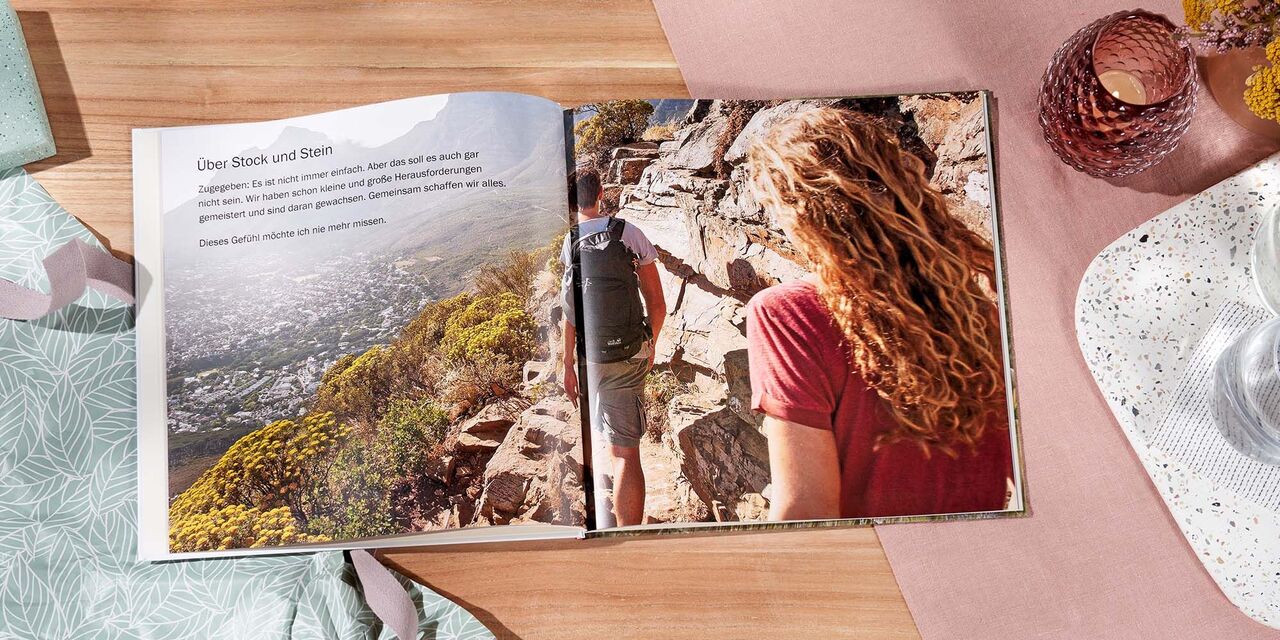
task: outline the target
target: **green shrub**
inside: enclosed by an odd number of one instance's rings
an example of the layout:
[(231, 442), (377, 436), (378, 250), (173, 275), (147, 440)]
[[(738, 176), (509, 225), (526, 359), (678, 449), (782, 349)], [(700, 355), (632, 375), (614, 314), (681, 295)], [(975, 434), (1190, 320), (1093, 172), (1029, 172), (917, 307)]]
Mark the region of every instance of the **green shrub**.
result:
[(334, 538), (350, 538), (389, 535), (397, 532), (392, 517), (389, 489), (394, 478), (388, 476), (375, 450), (365, 442), (356, 441), (342, 450), (330, 466), (324, 483), (312, 487), (312, 500), (322, 507), (321, 516), (308, 521), (307, 530), (309, 534)]
[(590, 156), (603, 156), (609, 150), (619, 145), (634, 142), (643, 134), (654, 111), (653, 105), (642, 99), (628, 99), (603, 102), (578, 108), (579, 113), (595, 112), (592, 117), (579, 121), (574, 127), (574, 132), (577, 137), (576, 144), (579, 153)]
[(379, 423), (373, 446), (382, 466), (392, 477), (412, 477), (422, 473), (429, 458), (438, 457), (443, 454), (442, 446), (446, 438), (449, 424), (448, 413), (431, 400), (399, 398), (393, 400)]
[(532, 355), (534, 348), (535, 322), (525, 309), (523, 300), (510, 292), (495, 296), (475, 298), (467, 308), (450, 316), (446, 324), (443, 338), (440, 345), (446, 357), (455, 362), (479, 359), (491, 355), (504, 356), (514, 361), (525, 361)]

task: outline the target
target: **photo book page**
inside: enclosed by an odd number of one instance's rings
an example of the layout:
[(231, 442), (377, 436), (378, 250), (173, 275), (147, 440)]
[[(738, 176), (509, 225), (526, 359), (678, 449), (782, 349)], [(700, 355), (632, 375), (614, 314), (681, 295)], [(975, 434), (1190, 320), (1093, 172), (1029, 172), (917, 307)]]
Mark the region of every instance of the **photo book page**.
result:
[(405, 100), (273, 122), (134, 131), (136, 244), (139, 273), (140, 553), (149, 559), (308, 548), (449, 542), (580, 535), (585, 518), (579, 419), (568, 399), (530, 391), (523, 378), (550, 350), (547, 306), (556, 298), (559, 278), (549, 261), (566, 229), (564, 117), (560, 106), (543, 98), (505, 93), (462, 93)]
[[(563, 255), (580, 269), (575, 296), (564, 297), (579, 358), (564, 370), (584, 395), (595, 529), (614, 532), (787, 522), (862, 523), (1009, 515), (1025, 511), (986, 92), (806, 100), (619, 100), (575, 108), (576, 224)], [(568, 340), (561, 356), (573, 361)]]

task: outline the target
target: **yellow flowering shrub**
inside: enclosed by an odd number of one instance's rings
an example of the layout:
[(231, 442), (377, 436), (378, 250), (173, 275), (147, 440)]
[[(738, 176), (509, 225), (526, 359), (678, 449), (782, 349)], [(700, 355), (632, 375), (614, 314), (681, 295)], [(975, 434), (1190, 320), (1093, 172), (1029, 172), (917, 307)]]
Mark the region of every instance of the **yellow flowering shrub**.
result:
[(411, 322), (402, 330), (397, 344), (401, 345), (405, 343), (417, 343), (426, 348), (434, 348), (444, 336), (445, 325), (451, 316), (467, 307), (472, 302), (473, 296), (467, 293), (462, 293), (452, 297), (427, 304)]
[(324, 539), (304, 534), (302, 523), (306, 517), (305, 491), (314, 476), (328, 464), (330, 453), (351, 433), (349, 428), (336, 422), (331, 412), (305, 416), (301, 421), (285, 420), (275, 421), (238, 439), (214, 466), (204, 472), (193, 484), (170, 504), (170, 541), (173, 551), (192, 551), (307, 542)]
[(357, 357), (344, 356), (326, 373), (316, 393), (316, 400), (313, 407), (315, 411), (333, 413), (344, 421), (354, 422), (361, 426), (366, 426), (376, 423), (384, 408), (386, 400), (394, 393), (398, 378), (392, 365), (393, 347), (375, 345)]
[(301, 531), (288, 507), (283, 506), (264, 511), (255, 507), (246, 507), (242, 505), (229, 505), (209, 512), (192, 514), (174, 523), (170, 530), (170, 549), (176, 552), (255, 548), (326, 541), (325, 537), (309, 535)]
[(473, 360), (492, 355), (502, 355), (514, 361), (524, 361), (531, 357), (535, 346), (534, 337), (537, 323), (525, 310), (523, 300), (511, 293), (503, 293), (498, 295), (477, 297), (464, 309), (451, 315), (446, 323), (441, 347), (450, 360)]

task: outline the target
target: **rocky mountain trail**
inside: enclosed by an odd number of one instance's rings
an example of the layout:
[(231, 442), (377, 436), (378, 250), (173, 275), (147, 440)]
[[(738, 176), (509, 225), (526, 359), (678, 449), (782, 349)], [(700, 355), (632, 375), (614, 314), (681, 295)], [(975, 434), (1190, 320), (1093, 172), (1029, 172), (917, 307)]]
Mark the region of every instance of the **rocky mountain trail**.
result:
[[(897, 131), (904, 146), (924, 159), (934, 183), (960, 218), (988, 237), (983, 221), (990, 206), (982, 154), (983, 113), (979, 94), (843, 100), (830, 99), (751, 103), (745, 106), (710, 100), (695, 100), (670, 141), (626, 143), (611, 150), (602, 169), (606, 205), (642, 230), (659, 250), (659, 273), (669, 313), (655, 350), (657, 371), (670, 371), (681, 384), (665, 407), (668, 427), (656, 440), (645, 436), (640, 447), (646, 478), (646, 523), (765, 520), (769, 506), (768, 448), (759, 417), (751, 412), (746, 333), (746, 303), (761, 289), (808, 275), (784, 233), (755, 200), (748, 185), (746, 159), (751, 143), (787, 116), (825, 105), (865, 111)], [(560, 273), (550, 265), (536, 274), (526, 310), (537, 322), (538, 354), (523, 366), (523, 385), (505, 403), (469, 409), (454, 422), (449, 460), (435, 484), (421, 482), (408, 493), (431, 506), (419, 516), (441, 526), (505, 524), (531, 521), (584, 523), (582, 439), (579, 412), (562, 393)]]
[(710, 517), (707, 506), (696, 494), (683, 473), (679, 454), (667, 437), (659, 441), (643, 438), (641, 444), (641, 466), (644, 471), (646, 483), (645, 524), (692, 522), (705, 521)]

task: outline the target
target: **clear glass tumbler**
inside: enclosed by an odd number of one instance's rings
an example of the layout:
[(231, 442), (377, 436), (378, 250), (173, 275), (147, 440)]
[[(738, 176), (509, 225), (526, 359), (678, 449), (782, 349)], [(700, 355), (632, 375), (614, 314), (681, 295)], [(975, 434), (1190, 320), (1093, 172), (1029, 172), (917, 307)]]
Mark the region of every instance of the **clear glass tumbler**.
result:
[(1218, 358), (1214, 366), (1210, 395), (1214, 420), (1228, 442), (1244, 455), (1267, 464), (1280, 465), (1280, 319), (1273, 318), (1241, 334)]
[(1258, 227), (1255, 232), (1251, 258), (1253, 277), (1257, 292), (1263, 303), (1273, 315), (1280, 316), (1280, 205), (1274, 205), (1262, 214)]

